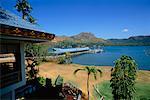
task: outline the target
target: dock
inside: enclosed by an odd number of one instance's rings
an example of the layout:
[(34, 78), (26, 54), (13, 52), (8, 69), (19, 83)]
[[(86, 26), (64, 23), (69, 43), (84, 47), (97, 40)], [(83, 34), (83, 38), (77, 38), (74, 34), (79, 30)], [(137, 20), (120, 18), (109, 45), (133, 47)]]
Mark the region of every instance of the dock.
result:
[[(46, 56), (45, 58), (50, 60), (54, 60), (60, 57), (65, 56), (64, 54), (67, 52), (69, 52), (71, 56), (72, 57), (81, 55), (86, 54), (95, 53), (93, 54), (98, 53), (104, 52), (103, 51), (103, 49), (91, 49), (88, 47), (84, 47), (86, 48), (77, 48), (65, 49), (57, 48), (53, 48), (52, 51), (49, 52), (50, 56)], [(38, 57), (26, 57), (26, 59), (29, 58), (40, 58)], [(42, 58), (44, 57), (39, 57)]]
[(88, 47), (84, 47), (86, 48), (70, 48), (64, 49), (60, 48), (56, 48), (50, 49), (52, 50), (48, 53), (55, 55), (61, 55), (66, 53), (67, 52), (71, 53), (84, 52), (90, 51), (90, 48)]
[(99, 53), (103, 52), (103, 49), (91, 49), (88, 47), (84, 47), (86, 48), (71, 48), (67, 49), (55, 48), (51, 49), (51, 51), (49, 53), (53, 55), (62, 55), (66, 53), (67, 52), (71, 53), (73, 55), (77, 55), (89, 53)]

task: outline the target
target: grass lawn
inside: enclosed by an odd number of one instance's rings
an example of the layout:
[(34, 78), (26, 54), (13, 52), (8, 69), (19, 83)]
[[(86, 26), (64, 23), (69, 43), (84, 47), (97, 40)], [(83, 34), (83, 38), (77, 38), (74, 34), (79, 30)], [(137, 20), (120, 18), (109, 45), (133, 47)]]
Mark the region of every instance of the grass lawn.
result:
[[(150, 100), (150, 84), (149, 83), (137, 82), (135, 85), (136, 90), (135, 97), (133, 100)], [(113, 98), (113, 96), (111, 92), (113, 91), (111, 91), (110, 82), (109, 81), (105, 81), (99, 84), (97, 84), (97, 86), (98, 90), (102, 93), (105, 98), (105, 100), (112, 100)], [(97, 98), (99, 97), (97, 93), (95, 91), (94, 93)]]

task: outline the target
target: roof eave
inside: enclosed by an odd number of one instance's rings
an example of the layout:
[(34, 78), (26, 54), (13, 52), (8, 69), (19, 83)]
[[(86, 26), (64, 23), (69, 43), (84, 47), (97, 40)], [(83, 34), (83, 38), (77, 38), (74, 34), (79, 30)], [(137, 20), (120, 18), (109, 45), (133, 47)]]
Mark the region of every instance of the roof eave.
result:
[(6, 37), (4, 38), (8, 37), (6, 38), (13, 37), (11, 38), (16, 39), (24, 41), (29, 41), (40, 42), (44, 42), (53, 40), (55, 36), (54, 34), (50, 34), (45, 32), (42, 32), (34, 30), (27, 29), (18, 27), (12, 26), (1, 24), (0, 25), (0, 32), (1, 38), (4, 37), (2, 38)]

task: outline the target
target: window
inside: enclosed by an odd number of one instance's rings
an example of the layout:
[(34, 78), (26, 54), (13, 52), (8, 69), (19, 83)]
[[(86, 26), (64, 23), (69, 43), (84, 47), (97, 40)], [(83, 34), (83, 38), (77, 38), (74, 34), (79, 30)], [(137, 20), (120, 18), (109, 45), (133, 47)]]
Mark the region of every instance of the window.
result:
[(14, 43), (16, 44), (10, 43), (1, 43), (0, 46), (0, 88), (3, 88), (4, 87), (20, 81), (21, 79), (21, 59), (20, 55), (21, 57), (20, 50), (20, 44)]

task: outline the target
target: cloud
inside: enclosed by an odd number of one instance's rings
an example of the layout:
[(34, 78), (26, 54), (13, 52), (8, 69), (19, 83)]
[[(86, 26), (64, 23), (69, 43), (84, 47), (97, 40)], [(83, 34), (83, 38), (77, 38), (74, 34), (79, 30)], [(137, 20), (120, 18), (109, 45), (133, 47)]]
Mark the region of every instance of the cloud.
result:
[(130, 31), (126, 28), (122, 30), (122, 32), (126, 32)]

